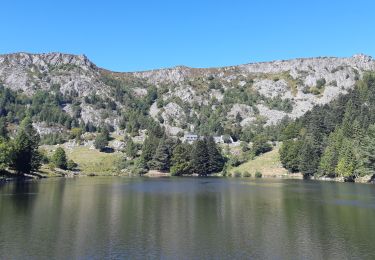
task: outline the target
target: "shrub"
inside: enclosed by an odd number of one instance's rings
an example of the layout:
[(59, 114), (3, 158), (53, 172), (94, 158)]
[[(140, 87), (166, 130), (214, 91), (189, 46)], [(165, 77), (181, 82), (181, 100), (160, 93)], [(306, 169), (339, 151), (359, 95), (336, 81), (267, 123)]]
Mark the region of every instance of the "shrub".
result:
[(258, 178), (262, 178), (262, 174), (258, 169), (255, 173), (255, 177)]
[(323, 78), (319, 79), (316, 81), (316, 88), (320, 89), (321, 88), (326, 84), (326, 80)]
[(99, 134), (96, 138), (94, 144), (95, 148), (101, 151), (103, 151), (106, 147), (108, 144), (108, 139), (105, 134)]
[(70, 159), (71, 160), (68, 160), (66, 168), (69, 170), (71, 170), (71, 171), (76, 169), (78, 165), (78, 164), (74, 162), (74, 161)]
[(251, 173), (247, 172), (249, 171), (244, 171), (243, 173), (243, 177), (251, 177), (252, 176)]
[(55, 152), (52, 156), (51, 160), (55, 167), (62, 169), (67, 169), (67, 161), (66, 154), (63, 148), (59, 147), (58, 147)]
[(234, 171), (233, 177), (241, 177), (242, 175), (240, 171), (236, 170), (237, 171)]

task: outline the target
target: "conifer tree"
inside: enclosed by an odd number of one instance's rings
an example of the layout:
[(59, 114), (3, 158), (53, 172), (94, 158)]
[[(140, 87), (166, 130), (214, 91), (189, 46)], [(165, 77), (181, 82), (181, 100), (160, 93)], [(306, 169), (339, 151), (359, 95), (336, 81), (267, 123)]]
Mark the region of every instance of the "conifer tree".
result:
[(352, 177), (356, 168), (356, 160), (355, 155), (351, 141), (347, 139), (345, 139), (342, 146), (339, 154), (338, 163), (336, 168), (335, 171), (338, 176), (347, 177)]
[(369, 174), (375, 174), (375, 125), (373, 124), (374, 125), (370, 125), (366, 136), (365, 136), (360, 149), (359, 172), (360, 175)]
[(180, 144), (179, 144), (174, 148), (173, 153), (171, 160), (171, 164), (172, 166), (170, 170), (172, 175), (177, 176), (183, 175), (186, 174), (190, 174), (192, 169), (191, 170), (190, 153), (191, 149), (191, 145), (183, 143), (182, 143)]
[(339, 152), (341, 149), (342, 144), (343, 140), (343, 134), (342, 130), (339, 128), (330, 134), (330, 135), (328, 139), (328, 144), (324, 151), (324, 152), (320, 161), (320, 163), (318, 171), (319, 175), (335, 176), (335, 170), (338, 162)]
[(306, 136), (302, 142), (302, 146), (300, 154), (300, 160), (299, 167), (298, 167), (305, 177), (313, 176), (316, 172), (318, 167), (320, 158), (319, 153), (319, 147), (317, 147), (315, 140), (310, 136)]
[(31, 119), (27, 116), (21, 123), (19, 130), (16, 136), (12, 142), (12, 146), (10, 156), (10, 167), (20, 174), (29, 173), (38, 170), (41, 164), (41, 157), (38, 151), (39, 136), (33, 127)]
[(218, 148), (212, 136), (210, 136), (207, 140), (206, 142), (208, 155), (207, 172), (209, 174), (220, 172), (223, 168), (224, 164), (225, 163), (224, 158)]
[(194, 170), (194, 172), (201, 176), (205, 176), (209, 174), (209, 170), (208, 166), (209, 156), (207, 148), (206, 140), (199, 140), (195, 142), (195, 143), (192, 155), (192, 166)]
[(161, 140), (158, 146), (152, 159), (149, 163), (149, 168), (161, 171), (168, 171), (170, 167), (170, 155), (168, 146), (165, 144), (165, 140)]

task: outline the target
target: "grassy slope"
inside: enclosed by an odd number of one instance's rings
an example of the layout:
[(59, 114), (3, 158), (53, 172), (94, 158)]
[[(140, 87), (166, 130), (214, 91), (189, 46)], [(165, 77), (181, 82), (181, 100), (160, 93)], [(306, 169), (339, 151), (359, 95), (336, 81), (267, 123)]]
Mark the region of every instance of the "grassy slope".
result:
[[(104, 153), (94, 149), (89, 149), (88, 147), (80, 146), (73, 149), (65, 149), (68, 158), (76, 162), (79, 166), (81, 173), (86, 174), (111, 175), (117, 173), (116, 166), (116, 161), (122, 156), (118, 153)], [(58, 147), (56, 146), (42, 146), (50, 154)]]
[(255, 159), (246, 162), (237, 167), (232, 168), (230, 171), (232, 173), (238, 171), (242, 173), (246, 171), (250, 172), (253, 177), (257, 170), (261, 172), (264, 177), (282, 176), (288, 174), (287, 170), (282, 167), (280, 160), (278, 151), (279, 151), (278, 146), (271, 151), (255, 158)]

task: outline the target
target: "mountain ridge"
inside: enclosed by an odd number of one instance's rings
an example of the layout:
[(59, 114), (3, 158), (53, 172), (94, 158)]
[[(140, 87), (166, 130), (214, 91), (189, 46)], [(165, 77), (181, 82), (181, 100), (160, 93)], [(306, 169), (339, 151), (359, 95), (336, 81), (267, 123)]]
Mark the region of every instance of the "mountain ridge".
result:
[[(57, 52), (37, 54), (21, 52), (0, 55), (0, 82), (7, 88), (32, 96), (38, 91), (50, 91), (57, 88), (63, 95), (74, 93), (75, 104), (65, 103), (60, 106), (62, 110), (74, 117), (72, 106), (81, 111), (77, 120), (98, 125), (109, 124), (118, 130), (121, 119), (133, 107), (129, 107), (129, 102), (138, 102), (154, 90), (156, 97), (144, 113), (165, 127), (169, 133), (174, 135), (180, 132), (221, 132), (235, 123), (236, 117), (241, 127), (248, 127), (256, 124), (275, 125), (285, 117), (298, 118), (316, 105), (326, 104), (354, 87), (355, 83), (367, 71), (375, 71), (375, 61), (370, 55), (358, 54), (346, 58), (331, 57), (299, 58), (295, 59), (248, 63), (242, 65), (211, 68), (192, 68), (185, 66), (134, 72), (115, 72), (97, 66), (86, 55), (76, 55)], [(92, 103), (88, 103), (88, 98), (94, 96), (105, 104), (100, 108)], [(114, 103), (115, 111), (105, 107), (107, 103)], [(214, 126), (218, 120), (221, 126)]]

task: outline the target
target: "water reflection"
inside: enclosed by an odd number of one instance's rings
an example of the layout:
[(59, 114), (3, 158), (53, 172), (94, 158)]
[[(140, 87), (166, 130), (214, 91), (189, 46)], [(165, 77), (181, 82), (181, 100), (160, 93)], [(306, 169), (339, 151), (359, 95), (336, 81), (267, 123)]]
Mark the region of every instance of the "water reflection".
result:
[(274, 259), (309, 258), (313, 259), (360, 258), (371, 258), (375, 256), (371, 249), (375, 236), (373, 220), (375, 216), (374, 204), (375, 190), (372, 185), (360, 185), (284, 180), (249, 180), (181, 178), (158, 179), (101, 178), (95, 178), (44, 180), (36, 182), (6, 184), (0, 187), (0, 253), (7, 258), (87, 258), (100, 259), (104, 257), (141, 259), (148, 258), (259, 258)]

